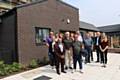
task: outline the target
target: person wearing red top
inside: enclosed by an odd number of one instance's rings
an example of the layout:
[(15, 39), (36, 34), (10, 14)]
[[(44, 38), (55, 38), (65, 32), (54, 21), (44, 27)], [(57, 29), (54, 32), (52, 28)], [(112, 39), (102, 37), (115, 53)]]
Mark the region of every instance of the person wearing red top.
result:
[(106, 35), (105, 34), (104, 32), (101, 37), (100, 47), (99, 45), (101, 53), (101, 60), (103, 64), (102, 67), (106, 67), (107, 61), (108, 48), (108, 40)]

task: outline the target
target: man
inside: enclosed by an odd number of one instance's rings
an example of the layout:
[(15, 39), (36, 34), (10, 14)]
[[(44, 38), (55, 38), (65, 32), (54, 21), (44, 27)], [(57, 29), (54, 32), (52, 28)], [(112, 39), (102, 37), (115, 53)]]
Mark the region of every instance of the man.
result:
[(90, 63), (91, 59), (90, 61), (91, 54), (93, 47), (93, 42), (91, 37), (89, 33), (86, 33), (84, 37), (84, 45), (85, 49), (87, 52), (88, 53), (86, 58), (87, 58), (85, 63)]
[(59, 38), (55, 45), (54, 50), (55, 50), (55, 54), (56, 66), (56, 70), (58, 75), (60, 75), (59, 67), (61, 63), (61, 71), (62, 73), (66, 73), (64, 70), (64, 62), (65, 58), (64, 54), (65, 56), (65, 51), (64, 44), (62, 42), (62, 38)]
[(48, 48), (48, 54), (50, 62), (50, 65), (52, 66), (52, 70), (55, 64), (54, 57), (54, 55), (52, 47), (53, 40), (54, 34), (55, 33), (51, 31), (49, 34), (49, 35), (46, 39), (46, 45)]
[(70, 38), (70, 34), (71, 33), (67, 32), (65, 34), (65, 39), (63, 40), (65, 48), (65, 69), (69, 69), (67, 68), (72, 69), (71, 64), (72, 66), (72, 54), (71, 50), (72, 44), (72, 39)]
[(79, 35), (77, 34), (75, 34), (75, 40), (74, 40), (72, 45), (73, 51), (73, 63), (74, 69), (72, 70), (76, 71), (77, 60), (79, 64), (80, 73), (83, 73), (82, 68), (83, 70), (82, 61), (82, 55), (81, 51), (83, 47), (82, 44), (83, 43), (78, 40)]
[(84, 45), (83, 41), (84, 43), (83, 37), (80, 32), (81, 31), (76, 31), (76, 33), (78, 36), (78, 38), (77, 38), (79, 42), (81, 42), (83, 44), (83, 48), (81, 50), (82, 55), (85, 57), (85, 63), (86, 63), (88, 55), (88, 53), (86, 49), (85, 50)]
[(96, 52), (97, 54), (97, 61), (95, 62), (100, 62), (101, 61), (100, 58), (101, 55), (99, 46), (100, 44), (101, 38), (100, 34), (101, 36), (100, 32), (96, 32), (95, 43), (94, 42)]

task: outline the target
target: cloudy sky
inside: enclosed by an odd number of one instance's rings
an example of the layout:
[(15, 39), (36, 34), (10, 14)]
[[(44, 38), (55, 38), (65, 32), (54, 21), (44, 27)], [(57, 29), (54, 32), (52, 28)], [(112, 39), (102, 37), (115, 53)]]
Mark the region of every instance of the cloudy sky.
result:
[(64, 1), (78, 8), (79, 8), (80, 20), (83, 21), (94, 24), (94, 25), (99, 26), (109, 25), (116, 24), (120, 24), (120, 0), (62, 0)]

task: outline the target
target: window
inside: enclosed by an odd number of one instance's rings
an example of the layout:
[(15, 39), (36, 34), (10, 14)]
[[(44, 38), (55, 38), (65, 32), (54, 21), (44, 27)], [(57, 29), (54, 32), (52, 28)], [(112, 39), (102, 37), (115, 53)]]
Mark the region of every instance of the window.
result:
[(36, 32), (35, 36), (35, 40), (36, 44), (40, 44), (44, 42), (45, 42), (46, 37), (49, 35), (50, 29), (46, 28), (43, 28), (35, 27), (35, 32), (36, 30), (35, 34)]
[(113, 47), (116, 48), (120, 48), (120, 43), (119, 45), (120, 41), (120, 36), (114, 35), (113, 38)]

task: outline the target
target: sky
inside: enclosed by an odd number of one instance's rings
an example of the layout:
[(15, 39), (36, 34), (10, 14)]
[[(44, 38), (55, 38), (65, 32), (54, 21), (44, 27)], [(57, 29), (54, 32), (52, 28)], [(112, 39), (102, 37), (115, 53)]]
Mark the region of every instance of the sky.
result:
[(120, 24), (120, 0), (63, 0), (63, 1), (68, 3), (79, 9), (79, 12), (80, 20), (83, 21), (90, 23), (98, 27), (101, 26), (112, 25), (116, 24)]

